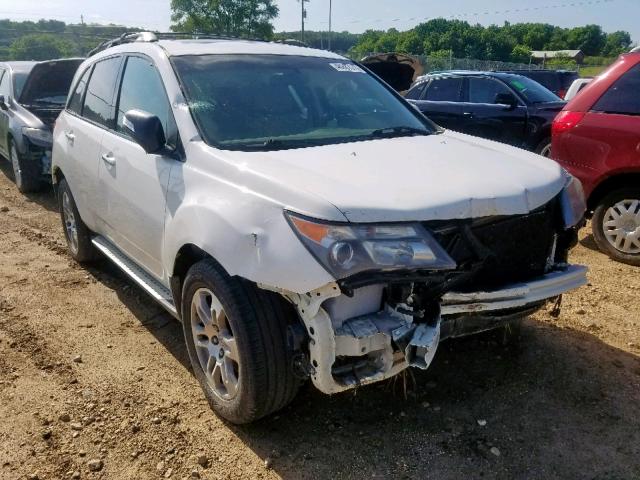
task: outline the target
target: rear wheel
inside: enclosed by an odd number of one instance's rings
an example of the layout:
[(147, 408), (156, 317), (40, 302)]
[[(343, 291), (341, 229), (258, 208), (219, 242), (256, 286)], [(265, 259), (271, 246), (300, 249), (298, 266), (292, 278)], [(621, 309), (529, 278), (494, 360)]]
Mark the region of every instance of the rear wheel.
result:
[(595, 210), (592, 222), (594, 238), (600, 250), (607, 254), (615, 260), (635, 266), (640, 266), (640, 188), (623, 188), (609, 193), (600, 203)]
[(244, 424), (256, 420), (282, 408), (292, 400), (297, 393), (300, 383), (293, 373), (293, 353), (287, 343), (287, 328), (296, 318), (292, 307), (279, 295), (259, 289), (250, 282), (230, 276), (212, 260), (206, 259), (194, 265), (188, 272), (183, 289), (182, 317), (184, 334), (192, 367), (213, 410), (231, 423)]
[(20, 155), (13, 140), (10, 140), (9, 151), (9, 159), (11, 163), (13, 172), (14, 180), (19, 191), (23, 193), (35, 192), (42, 188), (41, 173), (41, 167), (40, 162), (30, 159)]
[(59, 184), (58, 189), (58, 203), (65, 237), (70, 255), (77, 261), (81, 263), (85, 263), (93, 261), (98, 257), (97, 252), (91, 241), (91, 233), (80, 217), (73, 197), (66, 180), (62, 179)]

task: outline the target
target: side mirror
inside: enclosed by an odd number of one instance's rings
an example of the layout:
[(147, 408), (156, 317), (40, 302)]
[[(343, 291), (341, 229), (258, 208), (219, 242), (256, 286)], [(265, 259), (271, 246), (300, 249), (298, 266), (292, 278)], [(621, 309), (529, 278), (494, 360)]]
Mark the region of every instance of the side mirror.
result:
[(123, 130), (128, 135), (145, 150), (146, 153), (151, 154), (160, 153), (165, 147), (166, 143), (166, 139), (162, 123), (158, 117), (150, 113), (138, 110), (130, 110), (125, 113), (123, 121)]
[(0, 95), (0, 109), (4, 111), (8, 110), (8, 106), (4, 95)]
[(518, 105), (518, 101), (516, 97), (511, 93), (498, 93), (495, 98), (494, 104), (506, 105), (509, 109), (515, 109)]

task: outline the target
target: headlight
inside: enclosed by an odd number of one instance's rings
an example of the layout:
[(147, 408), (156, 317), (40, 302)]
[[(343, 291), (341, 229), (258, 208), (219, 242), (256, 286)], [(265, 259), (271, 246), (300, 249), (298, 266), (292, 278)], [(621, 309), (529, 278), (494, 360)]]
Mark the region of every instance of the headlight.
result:
[(456, 263), (420, 224), (332, 224), (306, 218), (290, 213), (286, 213), (288, 220), (300, 239), (320, 263), (338, 280), (365, 271), (387, 271), (412, 269), (446, 270), (456, 268)]
[(47, 130), (27, 127), (23, 127), (22, 132), (30, 141), (39, 146), (47, 147), (52, 145), (52, 135), (51, 131)]
[(584, 217), (586, 210), (586, 203), (583, 188), (581, 182), (577, 178), (567, 174), (568, 176), (565, 186), (561, 194), (561, 201), (564, 224), (565, 228), (570, 228), (578, 224)]

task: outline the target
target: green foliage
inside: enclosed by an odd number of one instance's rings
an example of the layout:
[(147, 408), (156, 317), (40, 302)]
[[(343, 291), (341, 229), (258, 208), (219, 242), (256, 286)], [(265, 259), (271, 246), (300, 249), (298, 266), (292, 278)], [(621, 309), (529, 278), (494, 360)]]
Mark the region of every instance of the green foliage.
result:
[(510, 61), (517, 63), (528, 63), (530, 59), (531, 55), (531, 51), (529, 47), (525, 45), (516, 45), (513, 49), (510, 56)]
[(273, 27), (272, 20), (277, 17), (279, 10), (274, 0), (171, 0), (172, 19), (173, 23), (171, 27), (172, 31), (181, 32), (206, 33), (232, 36), (269, 39), (273, 37)]
[(555, 57), (547, 60), (546, 59), (545, 66), (552, 68), (568, 68), (577, 66), (577, 62), (571, 58), (566, 56), (559, 55)]
[[(138, 28), (109, 25), (79, 24), (66, 24), (60, 21), (48, 20), (17, 22), (5, 19), (0, 21), (0, 60), (8, 60), (16, 58), (39, 58), (46, 59), (70, 56), (84, 56), (98, 44), (104, 40), (115, 38), (125, 32), (141, 30)], [(38, 52), (33, 51), (35, 45), (42, 45), (42, 49)], [(48, 40), (43, 44), (42, 39), (43, 34)], [(24, 40), (24, 38), (33, 36), (41, 38), (31, 38)], [(47, 55), (52, 55), (51, 57), (43, 58)]]
[(448, 56), (450, 50), (454, 58), (472, 58), (480, 60), (492, 60), (528, 63), (531, 50), (582, 50), (587, 55), (616, 55), (627, 50), (631, 44), (630, 34), (622, 31), (605, 34), (599, 25), (589, 25), (568, 29), (547, 24), (533, 23), (494, 25), (487, 27), (472, 25), (465, 21), (439, 18), (418, 25), (409, 31), (399, 32), (394, 29), (386, 31), (366, 31), (351, 51), (356, 56), (362, 56), (369, 53), (396, 51), (411, 54), (422, 54), (431, 56), (438, 52), (446, 51)]
[(630, 33), (623, 31), (618, 31), (611, 33), (607, 34), (604, 46), (601, 53), (606, 56), (616, 56), (630, 49), (632, 43)]
[(9, 55), (12, 60), (44, 60), (68, 57), (77, 55), (77, 50), (75, 45), (71, 42), (63, 38), (58, 37), (52, 34), (31, 34), (22, 37), (12, 43), (9, 49)]

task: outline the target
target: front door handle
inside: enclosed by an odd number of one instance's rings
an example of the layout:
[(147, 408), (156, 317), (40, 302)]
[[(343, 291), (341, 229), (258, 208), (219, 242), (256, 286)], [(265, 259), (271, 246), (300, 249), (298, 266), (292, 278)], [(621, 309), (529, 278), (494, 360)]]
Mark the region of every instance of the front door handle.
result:
[(463, 116), (467, 118), (472, 118), (474, 117), (474, 113), (472, 112), (465, 112), (464, 111)]
[(73, 142), (75, 139), (75, 134), (72, 132), (74, 131), (65, 131), (64, 134), (67, 139), (70, 142), (68, 143), (73, 143)]
[(110, 153), (106, 153), (101, 155), (102, 160), (109, 165), (114, 166), (115, 166), (116, 162), (116, 161), (115, 157), (111, 154)]

